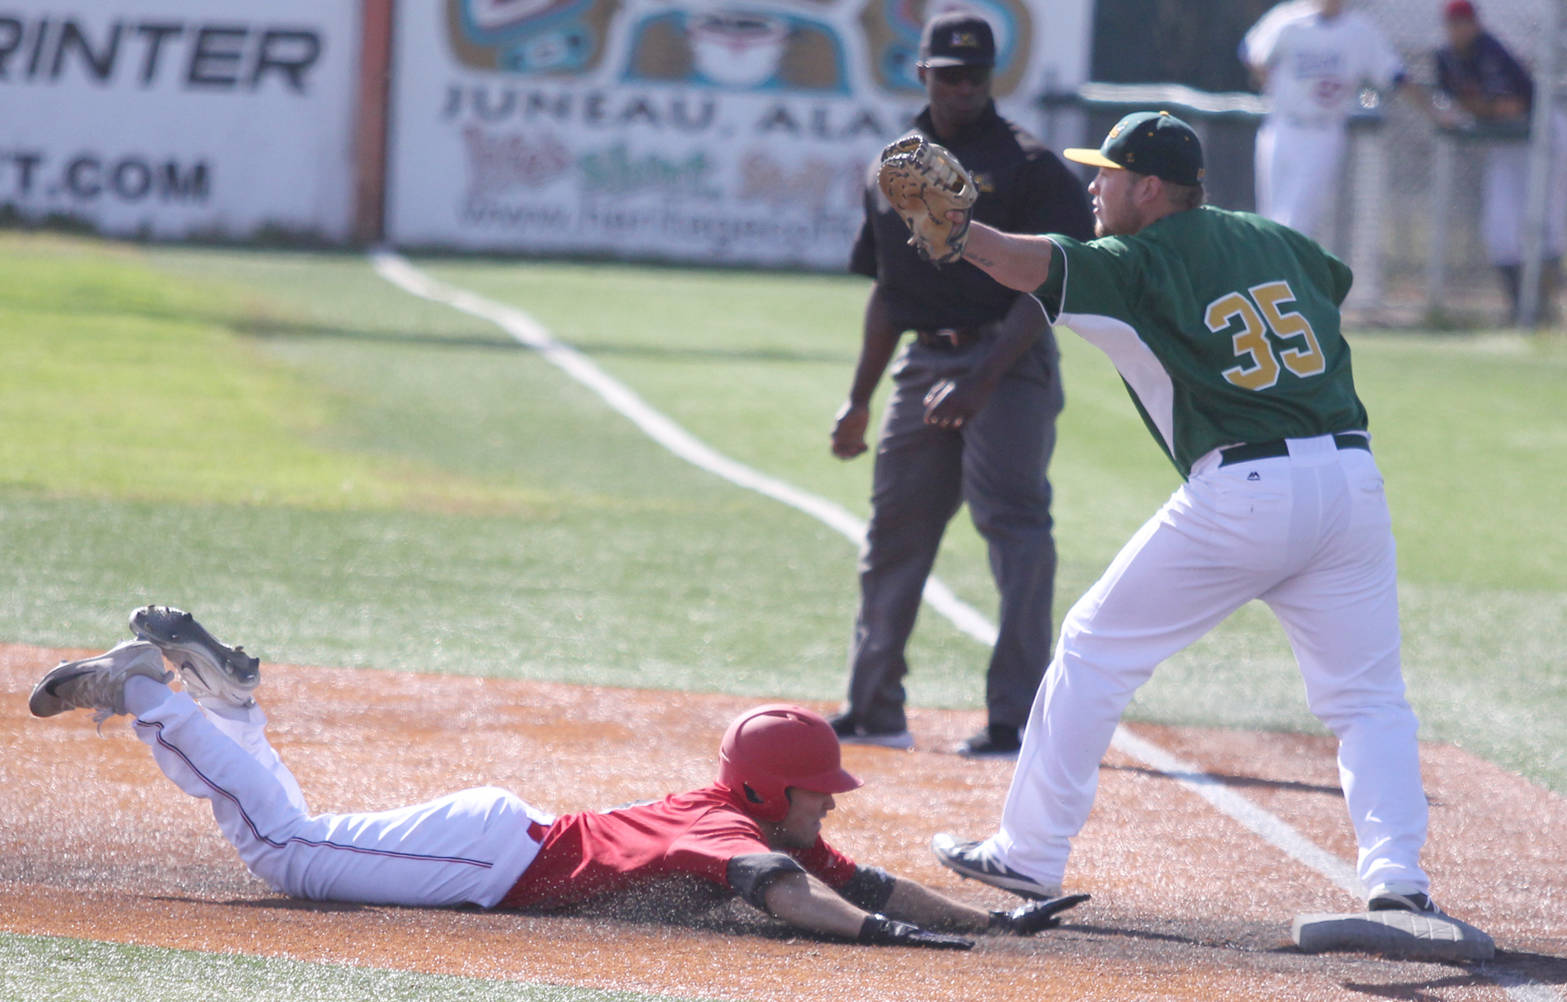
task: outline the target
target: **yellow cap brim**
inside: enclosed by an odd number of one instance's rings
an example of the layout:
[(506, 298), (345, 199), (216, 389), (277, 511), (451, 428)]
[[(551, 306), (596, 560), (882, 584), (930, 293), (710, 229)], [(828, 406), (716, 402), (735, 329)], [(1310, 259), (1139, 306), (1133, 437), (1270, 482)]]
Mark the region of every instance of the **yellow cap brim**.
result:
[(1080, 148), (1068, 148), (1063, 151), (1063, 155), (1069, 160), (1083, 164), (1102, 168), (1117, 169), (1125, 169), (1122, 164), (1118, 164), (1104, 156), (1098, 149)]

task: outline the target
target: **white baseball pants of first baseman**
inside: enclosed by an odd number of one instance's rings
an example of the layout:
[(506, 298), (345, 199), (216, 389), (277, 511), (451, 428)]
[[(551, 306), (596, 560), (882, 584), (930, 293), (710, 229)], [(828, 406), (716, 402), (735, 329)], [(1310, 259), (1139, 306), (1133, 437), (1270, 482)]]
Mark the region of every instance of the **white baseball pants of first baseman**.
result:
[(492, 788), (464, 790), (424, 804), (382, 812), (310, 815), (294, 778), (265, 738), (265, 715), (258, 706), (226, 713), (205, 711), (187, 695), (148, 679), (132, 678), (126, 683), (126, 705), (135, 716), (134, 731), (152, 750), (159, 768), (186, 793), (209, 801), (218, 826), (251, 871), (280, 893), (305, 899), (413, 906), (477, 905), (491, 908), (511, 889), (539, 850), (529, 835), (529, 821), (550, 821), (509, 792)]
[(1194, 464), (1190, 478), (1123, 548), (1108, 569), (1067, 614), (1046, 680), (1033, 705), (998, 834), (991, 840), (1003, 863), (1046, 885), (1061, 885), (1071, 843), (1090, 814), (1102, 760), (1124, 708), (1161, 661), (1188, 646), (1249, 600), (1260, 597), (1282, 623), (1303, 675), (1309, 707), (1339, 739), (1339, 776), (1359, 847), (1358, 874), (1369, 892), (1387, 884), (1425, 891), (1429, 883), (1417, 860), (1426, 838), (1427, 806), (1421, 783), (1414, 714), (1405, 699), (1401, 670), (1394, 545), (1381, 474), (1368, 450), (1336, 448), (1332, 436), (1288, 440), (1289, 456), (1220, 466), (1217, 450)]

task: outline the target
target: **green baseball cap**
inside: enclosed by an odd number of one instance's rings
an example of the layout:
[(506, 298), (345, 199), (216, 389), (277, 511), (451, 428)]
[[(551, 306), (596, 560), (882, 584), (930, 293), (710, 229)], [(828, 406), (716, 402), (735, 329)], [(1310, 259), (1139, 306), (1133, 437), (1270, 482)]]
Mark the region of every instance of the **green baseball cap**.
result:
[(1065, 158), (1075, 162), (1102, 168), (1124, 169), (1183, 185), (1196, 185), (1202, 183), (1205, 172), (1200, 141), (1188, 124), (1164, 111), (1130, 113), (1113, 126), (1099, 149), (1075, 148), (1063, 150)]

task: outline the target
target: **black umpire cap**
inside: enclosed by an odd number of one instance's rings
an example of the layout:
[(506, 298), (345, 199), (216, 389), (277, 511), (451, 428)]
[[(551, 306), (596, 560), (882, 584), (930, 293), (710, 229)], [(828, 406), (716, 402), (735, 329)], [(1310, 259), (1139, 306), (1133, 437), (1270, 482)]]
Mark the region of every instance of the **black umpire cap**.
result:
[(996, 48), (993, 32), (989, 23), (977, 15), (961, 11), (954, 11), (932, 18), (924, 27), (920, 44), (920, 64), (929, 68), (956, 66), (995, 66)]

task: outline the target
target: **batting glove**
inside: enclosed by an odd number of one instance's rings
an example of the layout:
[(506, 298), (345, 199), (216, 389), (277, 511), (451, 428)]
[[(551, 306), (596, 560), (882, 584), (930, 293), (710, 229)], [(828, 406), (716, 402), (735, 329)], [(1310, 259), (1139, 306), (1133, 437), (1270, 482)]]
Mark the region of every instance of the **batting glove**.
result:
[(863, 922), (856, 941), (864, 945), (882, 945), (920, 947), (938, 949), (968, 950), (973, 948), (974, 941), (962, 937), (928, 931), (917, 926), (891, 919), (879, 914), (869, 914)]

